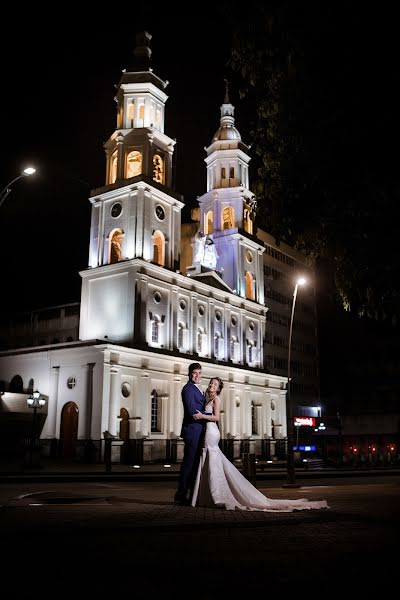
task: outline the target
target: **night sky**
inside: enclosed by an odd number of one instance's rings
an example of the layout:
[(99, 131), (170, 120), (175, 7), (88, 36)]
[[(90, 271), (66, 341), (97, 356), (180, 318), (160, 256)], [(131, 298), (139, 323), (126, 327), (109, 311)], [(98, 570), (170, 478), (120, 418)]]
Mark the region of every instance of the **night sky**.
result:
[[(2, 289), (3, 317), (12, 311), (79, 301), (81, 281), (77, 271), (87, 268), (90, 219), (89, 191), (105, 184), (105, 156), (103, 145), (116, 127), (115, 88), (122, 70), (130, 65), (136, 33), (146, 30), (152, 35), (153, 67), (156, 74), (168, 82), (165, 133), (176, 140), (176, 192), (183, 194), (187, 207), (194, 206), (196, 197), (206, 191), (205, 148), (218, 127), (225, 87), (224, 78), (233, 79), (226, 66), (230, 51), (231, 29), (215, 4), (194, 15), (153, 7), (125, 18), (121, 13), (114, 18), (111, 12), (84, 20), (72, 10), (67, 14), (39, 14), (34, 10), (10, 18), (16, 25), (12, 42), (1, 40), (2, 86), (0, 120), (3, 146), (0, 180), (1, 189), (30, 162), (38, 168), (35, 177), (19, 180), (0, 209), (0, 247), (2, 262)], [(394, 124), (398, 119), (391, 91), (391, 77), (398, 78), (398, 49), (391, 15), (361, 10), (359, 27), (353, 27), (361, 6), (357, 3), (340, 3), (336, 5), (335, 22), (331, 32), (331, 44), (324, 39), (324, 48), (331, 47), (329, 67), (334, 69), (336, 52), (344, 57), (348, 81), (354, 71), (354, 87), (348, 90), (338, 87), (344, 63), (338, 64), (328, 93), (342, 103), (348, 100), (355, 117), (354, 122), (365, 140), (379, 128), (372, 109), (375, 105), (385, 129), (376, 148), (376, 161), (382, 156), (382, 139), (393, 145)], [(326, 377), (334, 376), (343, 343), (342, 337), (330, 338), (334, 331), (345, 333), (347, 326), (338, 329), (326, 295), (322, 294), (321, 317), (322, 359), (329, 367)], [(232, 85), (231, 100), (236, 107), (236, 124), (245, 143), (251, 144), (250, 132), (253, 116)], [(351, 12), (352, 28), (346, 19)], [(316, 14), (315, 29), (319, 26)]]
[[(105, 17), (96, 19), (94, 23), (63, 22), (64, 31), (39, 23), (34, 28), (26, 16), (12, 54), (3, 55), (3, 84), (1, 126), (4, 148), (0, 180), (1, 188), (20, 173), (26, 164), (31, 163), (39, 170), (35, 176), (18, 181), (0, 210), (3, 295), (5, 307), (21, 310), (80, 300), (80, 279), (78, 271), (88, 265), (90, 214), (89, 191), (105, 184), (105, 156), (103, 144), (114, 131), (116, 124), (115, 84), (119, 81), (122, 69), (130, 65), (137, 31), (147, 30), (153, 37), (151, 42), (153, 67), (156, 74), (168, 82), (165, 133), (176, 140), (176, 190), (188, 205), (194, 205), (196, 197), (205, 192), (206, 178), (204, 146), (208, 146), (214, 133), (219, 127), (220, 109), (225, 93), (226, 62), (229, 52), (230, 36), (216, 19), (210, 22), (205, 14), (196, 16), (196, 33), (190, 20), (185, 27), (173, 18), (146, 16), (112, 27)], [(248, 125), (237, 107), (237, 122), (244, 135)], [(232, 99), (237, 105), (237, 98), (233, 92)]]

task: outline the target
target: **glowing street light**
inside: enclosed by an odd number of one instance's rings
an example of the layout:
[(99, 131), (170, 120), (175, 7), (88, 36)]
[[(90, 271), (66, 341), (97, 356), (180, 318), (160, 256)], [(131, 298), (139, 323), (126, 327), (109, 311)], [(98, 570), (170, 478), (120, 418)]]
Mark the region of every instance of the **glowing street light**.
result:
[(7, 184), (0, 193), (0, 207), (4, 201), (7, 197), (10, 194), (12, 185), (21, 178), (32, 175), (36, 172), (36, 169), (32, 167), (26, 167), (22, 172), (22, 173)]
[(294, 431), (293, 414), (291, 392), (291, 353), (292, 339), (293, 323), (298, 287), (305, 285), (306, 281), (304, 278), (299, 278), (296, 283), (294, 288), (292, 308), (289, 333), (288, 352), (288, 363), (287, 386), (286, 406), (287, 408), (287, 483), (282, 486), (285, 487), (301, 487), (296, 483), (295, 474), (293, 447), (294, 439)]

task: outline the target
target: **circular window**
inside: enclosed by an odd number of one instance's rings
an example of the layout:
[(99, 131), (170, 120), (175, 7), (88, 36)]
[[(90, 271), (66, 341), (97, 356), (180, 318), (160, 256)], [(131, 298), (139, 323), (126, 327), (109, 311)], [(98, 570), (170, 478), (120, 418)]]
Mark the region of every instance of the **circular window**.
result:
[(221, 312), (217, 310), (215, 313), (215, 317), (216, 321), (220, 322), (218, 321), (220, 321), (222, 316)]
[(234, 316), (232, 316), (231, 319), (231, 324), (234, 326), (236, 326), (237, 322), (237, 318)]
[(275, 410), (275, 404), (274, 400), (271, 400), (271, 410)]
[(186, 308), (186, 301), (182, 299), (179, 302), (180, 309), (183, 310)]
[(160, 291), (159, 293), (158, 291), (154, 293), (154, 300), (157, 304), (158, 303), (161, 301), (161, 296)]
[(198, 311), (199, 315), (203, 316), (205, 312), (205, 309), (203, 305), (199, 305), (198, 307)]
[(131, 392), (131, 387), (129, 383), (125, 382), (124, 382), (121, 387), (121, 392), (124, 398), (128, 398), (130, 396)]
[(247, 262), (251, 263), (253, 260), (253, 255), (251, 251), (249, 250), (247, 250), (246, 254), (246, 258)]
[(115, 203), (111, 208), (111, 216), (114, 218), (118, 217), (121, 214), (122, 210), (122, 205), (119, 203)]
[(254, 330), (255, 326), (253, 322), (250, 322), (249, 324), (249, 328), (252, 332)]
[(165, 212), (163, 207), (161, 205), (157, 205), (155, 209), (156, 215), (159, 220), (164, 220), (165, 216)]
[(73, 377), (69, 377), (67, 381), (67, 386), (69, 389), (73, 389), (76, 385), (77, 382), (75, 377), (71, 376)]

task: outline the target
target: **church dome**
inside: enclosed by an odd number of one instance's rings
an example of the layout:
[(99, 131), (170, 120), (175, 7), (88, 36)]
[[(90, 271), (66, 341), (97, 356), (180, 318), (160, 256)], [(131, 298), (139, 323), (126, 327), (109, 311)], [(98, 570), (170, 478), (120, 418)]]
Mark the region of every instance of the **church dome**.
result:
[(235, 126), (224, 125), (219, 128), (212, 138), (212, 142), (228, 140), (232, 140), (241, 141), (241, 137), (239, 132)]

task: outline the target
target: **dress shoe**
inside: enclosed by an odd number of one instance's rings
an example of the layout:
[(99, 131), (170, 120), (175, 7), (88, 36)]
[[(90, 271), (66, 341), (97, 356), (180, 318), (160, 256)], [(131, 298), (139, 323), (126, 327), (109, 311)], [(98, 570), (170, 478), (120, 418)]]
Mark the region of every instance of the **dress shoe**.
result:
[(184, 506), (189, 506), (190, 504), (190, 500), (187, 498), (183, 496), (175, 495), (174, 499), (174, 503), (175, 505)]

